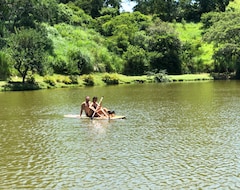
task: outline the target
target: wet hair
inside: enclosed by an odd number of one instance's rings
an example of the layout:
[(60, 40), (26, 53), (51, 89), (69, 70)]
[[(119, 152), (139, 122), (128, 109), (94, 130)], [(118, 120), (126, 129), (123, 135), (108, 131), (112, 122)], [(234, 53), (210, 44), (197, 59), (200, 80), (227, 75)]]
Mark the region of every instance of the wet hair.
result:
[(93, 101), (98, 99), (95, 95), (93, 98)]

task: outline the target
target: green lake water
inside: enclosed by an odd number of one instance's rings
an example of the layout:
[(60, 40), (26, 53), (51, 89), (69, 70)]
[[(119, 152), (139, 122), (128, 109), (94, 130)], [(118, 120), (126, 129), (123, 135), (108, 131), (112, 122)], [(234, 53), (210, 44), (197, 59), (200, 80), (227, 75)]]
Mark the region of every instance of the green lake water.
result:
[[(240, 81), (210, 81), (205, 82), (153, 84), (139, 84), (102, 87), (44, 90), (20, 92), (0, 92), (0, 189), (152, 189), (240, 189)], [(126, 115), (126, 119), (113, 121), (64, 118), (63, 114), (78, 114), (81, 103), (86, 95), (99, 97), (104, 96), (103, 105), (114, 111), (119, 115)]]

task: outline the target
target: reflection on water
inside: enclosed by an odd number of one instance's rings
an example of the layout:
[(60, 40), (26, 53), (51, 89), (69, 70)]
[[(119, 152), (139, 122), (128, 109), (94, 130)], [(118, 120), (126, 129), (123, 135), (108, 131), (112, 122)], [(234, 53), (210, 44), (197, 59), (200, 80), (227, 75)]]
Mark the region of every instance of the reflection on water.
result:
[[(49, 189), (240, 189), (240, 133), (238, 129), (240, 121), (240, 82), (212, 82), (134, 85), (72, 89), (61, 89), (41, 91), (0, 93), (0, 151), (0, 189), (36, 189), (40, 188)], [(126, 115), (127, 119), (113, 121), (63, 118), (63, 114), (77, 114), (81, 103), (86, 95), (95, 96), (93, 95), (104, 96), (103, 104), (121, 115)]]

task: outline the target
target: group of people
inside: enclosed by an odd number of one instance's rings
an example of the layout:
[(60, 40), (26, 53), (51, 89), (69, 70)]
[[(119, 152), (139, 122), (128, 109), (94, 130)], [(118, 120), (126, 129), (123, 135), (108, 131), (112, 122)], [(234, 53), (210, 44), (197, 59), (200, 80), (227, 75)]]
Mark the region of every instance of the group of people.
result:
[(80, 114), (80, 118), (82, 115), (84, 110), (86, 116), (89, 117), (110, 117), (114, 116), (115, 112), (113, 111), (108, 110), (108, 109), (101, 106), (101, 99), (99, 103), (97, 102), (98, 98), (94, 96), (91, 103), (90, 98), (91, 97), (87, 96), (86, 95), (85, 100), (81, 105)]

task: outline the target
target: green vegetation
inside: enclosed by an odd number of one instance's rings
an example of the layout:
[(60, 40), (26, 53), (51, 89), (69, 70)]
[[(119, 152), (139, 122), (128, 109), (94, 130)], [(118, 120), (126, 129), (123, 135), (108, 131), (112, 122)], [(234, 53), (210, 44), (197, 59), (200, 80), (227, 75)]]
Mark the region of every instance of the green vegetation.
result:
[[(198, 80), (212, 79), (198, 74), (203, 73), (214, 73), (214, 77), (220, 75), (229, 76), (240, 79), (240, 24), (240, 1), (216, 0), (210, 2), (206, 0), (186, 1), (168, 1), (160, 0), (156, 2), (151, 0), (144, 1), (136, 0), (137, 5), (132, 13), (120, 13), (120, 1), (110, 1), (60, 0), (44, 0), (41, 4), (37, 1), (19, 0), (11, 1), (3, 0), (0, 4), (0, 80), (9, 81), (0, 83), (6, 90), (11, 89), (32, 89), (51, 88), (71, 86), (83, 86), (106, 85), (136, 82), (158, 82), (196, 80), (194, 79), (186, 79), (194, 74)], [(181, 78), (174, 78), (178, 74)]]
[(178, 76), (174, 75), (170, 75), (169, 78), (170, 80), (175, 81), (179, 81), (179, 82), (183, 81), (187, 82), (185, 81), (193, 81), (208, 80), (213, 80), (213, 77), (209, 75), (211, 74), (209, 74), (203, 73), (201, 74), (193, 74), (177, 75)]
[[(43, 77), (38, 75), (34, 75), (35, 81), (34, 83), (28, 83), (30, 82), (24, 84), (21, 82), (21, 78), (12, 78), (10, 82), (0, 81), (0, 91), (17, 90), (23, 90), (44, 89), (77, 87), (94, 86), (101, 86), (121, 84), (147, 83), (152, 83), (158, 81), (159, 77), (159, 74), (154, 75), (130, 76), (114, 73), (115, 74), (101, 73), (95, 73), (97, 74), (83, 75), (76, 78), (74, 75), (75, 81), (74, 83), (71, 79), (71, 77), (63, 75), (55, 74), (50, 76), (48, 75)], [(165, 82), (179, 82), (200, 81), (213, 80), (213, 77), (206, 73), (196, 74), (174, 75), (166, 75), (162, 76)]]
[(208, 65), (211, 66), (213, 59), (212, 61), (213, 49), (213, 45), (203, 41), (202, 36), (202, 32), (203, 32), (201, 23), (174, 23), (175, 27), (180, 39), (183, 43), (190, 43), (194, 46), (195, 46), (199, 54), (196, 54), (195, 60), (196, 59), (202, 59), (204, 65)]

